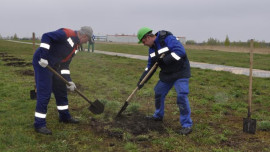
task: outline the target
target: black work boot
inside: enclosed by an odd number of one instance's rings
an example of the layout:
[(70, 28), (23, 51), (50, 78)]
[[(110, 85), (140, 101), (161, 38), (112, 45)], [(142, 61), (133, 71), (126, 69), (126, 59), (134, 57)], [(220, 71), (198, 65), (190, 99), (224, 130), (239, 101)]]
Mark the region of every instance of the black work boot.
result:
[(49, 129), (45, 127), (40, 127), (42, 128), (35, 128), (35, 130), (38, 134), (39, 133), (47, 135), (52, 135), (52, 133)]
[(191, 133), (192, 132), (192, 128), (190, 127), (183, 127), (179, 132), (180, 135), (187, 135)]
[(59, 119), (59, 122), (67, 123), (74, 124), (78, 124), (79, 122), (80, 121), (72, 117), (70, 119), (62, 120), (64, 119)]
[(147, 116), (145, 117), (147, 120), (156, 121), (163, 121), (163, 118), (160, 118), (152, 116)]

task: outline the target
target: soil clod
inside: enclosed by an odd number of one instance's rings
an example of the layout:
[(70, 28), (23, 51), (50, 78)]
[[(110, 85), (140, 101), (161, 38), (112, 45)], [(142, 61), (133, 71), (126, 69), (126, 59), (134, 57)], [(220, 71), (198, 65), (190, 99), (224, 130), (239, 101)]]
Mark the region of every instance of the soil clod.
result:
[(30, 66), (33, 64), (31, 63), (24, 62), (18, 61), (20, 62), (10, 62), (5, 64), (6, 66), (10, 66), (21, 67)]
[(22, 70), (17, 72), (19, 73), (19, 74), (27, 76), (34, 76), (34, 71), (32, 70)]
[(24, 59), (14, 58), (5, 58), (1, 60), (5, 61), (24, 61)]

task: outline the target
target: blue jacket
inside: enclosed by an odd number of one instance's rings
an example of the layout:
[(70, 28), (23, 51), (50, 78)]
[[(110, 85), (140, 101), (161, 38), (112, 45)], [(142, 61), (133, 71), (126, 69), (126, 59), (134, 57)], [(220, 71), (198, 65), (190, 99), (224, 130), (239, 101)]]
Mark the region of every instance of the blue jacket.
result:
[(39, 48), (37, 49), (35, 54), (34, 57), (38, 58), (42, 58), (48, 60), (50, 66), (51, 66), (60, 73), (69, 81), (71, 81), (69, 67), (69, 65), (73, 57), (77, 51), (78, 45), (80, 43), (79, 39), (77, 35), (77, 32), (70, 29), (64, 28), (62, 28), (55, 31), (46, 33), (42, 35), (41, 43)]
[[(179, 40), (169, 32), (167, 31), (160, 31), (156, 33), (156, 38), (153, 46), (149, 48), (149, 54), (147, 68), (146, 66), (145, 72), (147, 73), (155, 63), (160, 56), (161, 54), (165, 53), (163, 60), (165, 64), (161, 65), (159, 65), (161, 69), (159, 76), (161, 81), (166, 82), (172, 82), (180, 78), (188, 78), (191, 76), (190, 71), (190, 66), (189, 61), (187, 57), (186, 52), (183, 46)], [(169, 50), (164, 52), (161, 48), (168, 47)]]

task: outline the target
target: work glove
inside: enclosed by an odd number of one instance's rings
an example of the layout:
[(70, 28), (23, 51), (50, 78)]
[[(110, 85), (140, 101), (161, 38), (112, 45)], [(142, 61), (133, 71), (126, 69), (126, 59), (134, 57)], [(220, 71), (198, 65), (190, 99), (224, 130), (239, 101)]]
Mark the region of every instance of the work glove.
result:
[(159, 66), (162, 65), (166, 64), (165, 63), (163, 59), (164, 58), (158, 58), (158, 60), (157, 61)]
[(137, 84), (138, 90), (139, 90), (145, 85), (143, 84), (140, 85), (140, 82), (143, 80), (139, 80)]
[(39, 63), (41, 67), (46, 68), (48, 64), (48, 61), (45, 59), (41, 58), (38, 62)]
[(75, 83), (71, 81), (71, 82), (68, 83), (71, 85), (68, 86), (67, 84), (67, 89), (71, 90), (69, 91), (74, 91), (76, 87)]

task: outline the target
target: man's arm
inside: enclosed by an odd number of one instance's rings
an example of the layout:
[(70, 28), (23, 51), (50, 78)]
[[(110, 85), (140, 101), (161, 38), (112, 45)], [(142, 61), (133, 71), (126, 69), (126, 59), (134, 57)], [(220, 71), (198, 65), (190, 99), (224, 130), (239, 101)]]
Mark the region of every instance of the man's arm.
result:
[(67, 37), (66, 36), (65, 32), (64, 32), (60, 29), (58, 30), (53, 32), (49, 32), (42, 35), (42, 37), (40, 45), (41, 54), (40, 57), (42, 60), (39, 61), (41, 61), (48, 60), (48, 54), (50, 50), (52, 43), (53, 42), (61, 41), (66, 40)]
[(167, 45), (171, 53), (167, 55), (163, 58), (164, 63), (167, 65), (169, 65), (181, 59), (182, 58), (186, 57), (186, 53), (184, 48), (182, 44), (177, 40), (175, 36), (171, 35), (170, 35), (166, 37), (165, 42)]
[(70, 76), (70, 72), (69, 65), (71, 61), (71, 59), (66, 62), (62, 62), (60, 65), (60, 73), (67, 81), (71, 82), (72, 80)]

